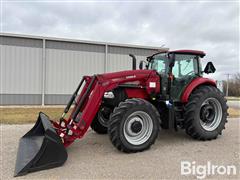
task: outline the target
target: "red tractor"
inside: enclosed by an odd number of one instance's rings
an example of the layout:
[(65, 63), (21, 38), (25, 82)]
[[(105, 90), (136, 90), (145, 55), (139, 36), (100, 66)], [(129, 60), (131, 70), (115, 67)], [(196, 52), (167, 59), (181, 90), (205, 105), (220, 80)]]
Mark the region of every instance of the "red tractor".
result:
[[(84, 136), (90, 126), (96, 132), (100, 134), (108, 134), (111, 142), (118, 150), (129, 153), (143, 151), (150, 148), (157, 138), (160, 128), (167, 129), (184, 129), (187, 134), (193, 138), (199, 140), (209, 140), (216, 139), (225, 127), (227, 120), (227, 108), (226, 101), (223, 94), (217, 89), (215, 81), (202, 77), (203, 73), (215, 73), (215, 67), (209, 61), (203, 71), (201, 65), (201, 60), (205, 55), (203, 51), (186, 50), (160, 52), (149, 57), (144, 61), (140, 61), (139, 70), (136, 70), (136, 58), (132, 54), (133, 64), (133, 70), (102, 74), (91, 76), (84, 76), (65, 109), (60, 120), (57, 122), (50, 121), (46, 115), (40, 112), (39, 117), (34, 127), (20, 139), (15, 171), (15, 176), (22, 175), (32, 171), (50, 168), (62, 165), (67, 160), (67, 153), (65, 148), (72, 144), (75, 140)], [(66, 115), (74, 103), (74, 105), (68, 118)]]

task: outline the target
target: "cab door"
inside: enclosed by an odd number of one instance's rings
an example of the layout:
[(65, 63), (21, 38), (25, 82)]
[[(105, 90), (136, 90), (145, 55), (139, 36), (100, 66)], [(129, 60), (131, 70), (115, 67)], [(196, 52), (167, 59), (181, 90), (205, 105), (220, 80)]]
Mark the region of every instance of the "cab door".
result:
[(171, 98), (175, 101), (180, 101), (180, 98), (182, 93), (188, 84), (200, 74), (198, 64), (198, 56), (194, 55), (186, 54), (175, 54), (175, 62), (174, 66), (172, 70), (173, 75), (173, 79), (171, 87)]

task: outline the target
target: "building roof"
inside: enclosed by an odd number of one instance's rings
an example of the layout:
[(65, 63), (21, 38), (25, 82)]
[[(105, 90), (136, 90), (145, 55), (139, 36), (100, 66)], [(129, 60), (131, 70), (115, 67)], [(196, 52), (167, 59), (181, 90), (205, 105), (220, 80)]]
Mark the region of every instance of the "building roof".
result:
[(43, 40), (41, 39), (56, 41), (69, 42), (82, 43), (87, 44), (104, 45), (114, 46), (121, 47), (142, 48), (140, 49), (152, 49), (160, 51), (165, 50), (169, 50), (169, 48), (166, 48), (154, 46), (137, 45), (129, 44), (116, 43), (106, 42), (92, 41), (86, 40), (74, 39), (64, 38), (52, 37), (40, 36), (30, 35), (22, 34), (4, 33), (0, 33), (0, 36), (12, 37), (16, 37), (34, 39), (38, 39)]

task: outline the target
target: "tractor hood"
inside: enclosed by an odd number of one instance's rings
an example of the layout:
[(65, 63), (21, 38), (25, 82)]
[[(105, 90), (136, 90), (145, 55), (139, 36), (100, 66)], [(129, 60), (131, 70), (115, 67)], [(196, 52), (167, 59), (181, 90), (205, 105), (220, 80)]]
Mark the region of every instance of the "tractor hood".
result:
[(157, 76), (157, 74), (155, 70), (131, 70), (127, 71), (122, 71), (110, 73), (106, 73), (97, 75), (99, 77), (99, 81), (101, 79), (108, 80), (125, 79), (144, 78), (148, 78), (153, 76)]
[(99, 82), (103, 84), (103, 86), (108, 86), (110, 87), (106, 89), (106, 91), (111, 90), (121, 85), (122, 86), (129, 86), (141, 88), (146, 88), (148, 93), (154, 92), (158, 93), (160, 90), (160, 78), (155, 70), (131, 70), (127, 71), (123, 71), (111, 73), (108, 73), (97, 75), (97, 80), (98, 78)]

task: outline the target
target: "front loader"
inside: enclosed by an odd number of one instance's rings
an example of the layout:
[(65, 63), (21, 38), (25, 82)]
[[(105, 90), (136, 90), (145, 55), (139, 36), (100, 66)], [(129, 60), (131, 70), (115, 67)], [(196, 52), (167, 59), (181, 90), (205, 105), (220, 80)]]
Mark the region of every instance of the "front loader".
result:
[[(129, 153), (134, 152), (139, 152), (150, 148), (157, 137), (160, 128), (169, 129), (184, 129), (186, 133), (195, 139), (202, 140), (207, 140), (216, 139), (225, 127), (227, 115), (227, 105), (223, 95), (216, 87), (215, 81), (202, 77), (203, 72), (209, 73), (214, 73), (215, 69), (212, 63), (208, 63), (202, 72), (200, 60), (206, 55), (203, 51), (185, 50), (179, 50), (177, 51), (170, 51), (160, 52), (147, 58), (146, 65), (144, 68), (142, 60), (139, 66), (139, 70), (136, 70), (136, 59), (132, 54), (133, 62), (133, 70), (102, 74), (91, 76), (84, 76), (73, 94), (62, 115), (59, 121), (55, 122), (50, 120), (45, 114), (40, 112), (38, 119), (34, 127), (20, 139), (15, 171), (15, 176), (23, 175), (29, 172), (60, 166), (67, 160), (67, 153), (66, 148), (70, 145), (77, 139), (82, 138), (90, 126), (96, 132), (100, 134), (108, 134), (112, 143), (118, 150)], [(70, 115), (66, 116), (70, 110)]]

